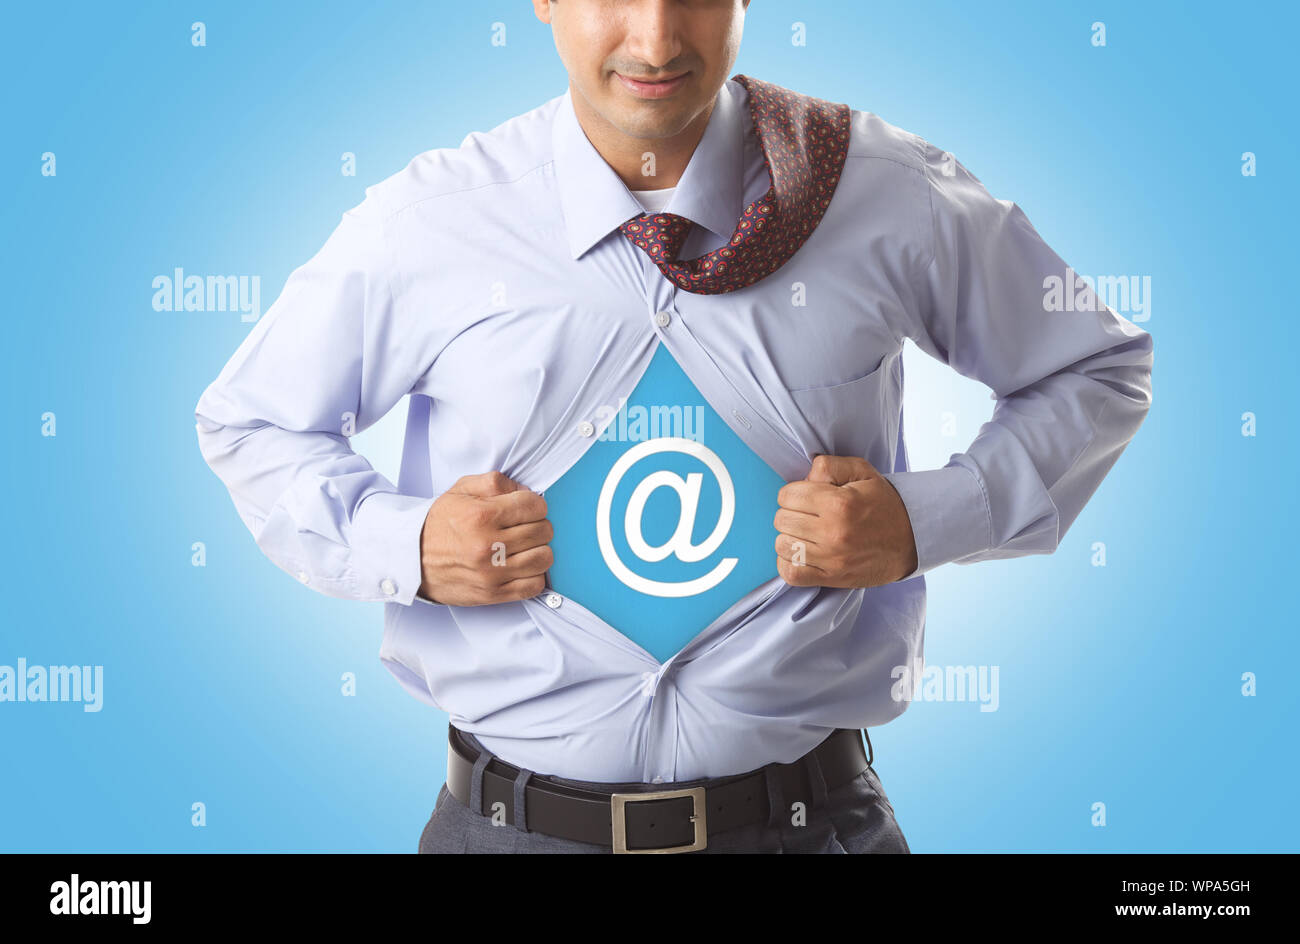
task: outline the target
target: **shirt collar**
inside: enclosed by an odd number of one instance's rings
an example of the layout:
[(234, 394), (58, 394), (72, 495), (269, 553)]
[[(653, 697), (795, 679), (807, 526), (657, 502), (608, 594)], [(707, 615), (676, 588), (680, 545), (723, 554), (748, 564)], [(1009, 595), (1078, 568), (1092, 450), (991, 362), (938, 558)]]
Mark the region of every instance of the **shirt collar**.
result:
[[(571, 90), (565, 90), (554, 118), (552, 128), (554, 171), (558, 186), (560, 203), (572, 256), (577, 259), (622, 223), (645, 209), (586, 137), (573, 108)], [(664, 211), (684, 216), (726, 240), (732, 235), (742, 212), (743, 140), (744, 127), (741, 112), (742, 87), (730, 79), (720, 89), (705, 130)]]

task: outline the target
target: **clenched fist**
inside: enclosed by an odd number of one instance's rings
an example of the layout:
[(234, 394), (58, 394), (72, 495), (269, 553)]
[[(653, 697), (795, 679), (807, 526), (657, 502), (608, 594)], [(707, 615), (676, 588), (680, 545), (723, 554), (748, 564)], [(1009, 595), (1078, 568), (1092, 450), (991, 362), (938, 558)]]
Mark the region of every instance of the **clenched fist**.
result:
[(548, 544), (553, 535), (544, 498), (495, 471), (462, 477), (431, 505), (422, 529), (421, 540), (422, 581), (418, 594), (429, 601), (451, 605), (470, 606), (513, 601), (535, 596), (545, 589), (545, 574), (554, 561)]
[(779, 533), (775, 543), (779, 575), (794, 586), (871, 587), (894, 582), (911, 574), (917, 568), (917, 554), (910, 519), (898, 491), (863, 458), (817, 455), (806, 480), (788, 483), (780, 489), (774, 524)]

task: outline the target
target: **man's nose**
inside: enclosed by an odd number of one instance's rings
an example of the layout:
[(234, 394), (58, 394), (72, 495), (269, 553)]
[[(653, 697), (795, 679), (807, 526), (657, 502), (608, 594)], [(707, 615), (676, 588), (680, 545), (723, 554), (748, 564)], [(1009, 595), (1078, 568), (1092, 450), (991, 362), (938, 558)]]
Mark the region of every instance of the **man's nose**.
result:
[(658, 70), (657, 74), (639, 74), (632, 77), (650, 81), (683, 71), (672, 63), (681, 53), (681, 18), (677, 0), (643, 0), (627, 5), (626, 22), (627, 49), (631, 55), (651, 69)]

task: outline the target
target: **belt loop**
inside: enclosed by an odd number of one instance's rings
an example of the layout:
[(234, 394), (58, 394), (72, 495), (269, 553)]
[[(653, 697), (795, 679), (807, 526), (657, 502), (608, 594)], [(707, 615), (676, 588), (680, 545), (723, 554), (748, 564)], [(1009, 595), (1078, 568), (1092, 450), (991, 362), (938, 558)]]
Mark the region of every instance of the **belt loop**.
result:
[(808, 753), (805, 758), (805, 768), (808, 774), (811, 792), (812, 808), (817, 809), (824, 805), (827, 795), (827, 788), (823, 771), (815, 750)]
[(513, 796), (513, 818), (515, 827), (522, 831), (528, 832), (526, 813), (526, 784), (534, 772), (521, 768), (514, 781)]
[(781, 821), (785, 814), (785, 807), (783, 793), (778, 772), (779, 768), (778, 764), (769, 764), (764, 769), (764, 777), (766, 784), (769, 812), (767, 823), (769, 827), (779, 828)]
[(476, 813), (483, 815), (482, 800), (482, 786), (484, 770), (493, 756), (485, 749), (480, 749), (480, 753), (475, 761), (470, 778), (470, 792), (469, 807)]

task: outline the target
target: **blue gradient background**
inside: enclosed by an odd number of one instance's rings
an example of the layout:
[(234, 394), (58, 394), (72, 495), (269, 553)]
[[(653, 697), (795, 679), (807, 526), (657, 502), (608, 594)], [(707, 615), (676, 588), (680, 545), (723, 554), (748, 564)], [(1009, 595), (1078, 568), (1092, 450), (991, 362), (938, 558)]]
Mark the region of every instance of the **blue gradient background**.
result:
[[(151, 279), (172, 272), (261, 275), (263, 311), (369, 185), (429, 147), (451, 146), (563, 91), (565, 78), (549, 33), (523, 0), (502, 3), (64, 4), (55, 15), (31, 5), (8, 9), (2, 38), (4, 271), (9, 301), (3, 393), (16, 429), (3, 466), (10, 505), (0, 663), (103, 664), (104, 711), (88, 715), (76, 704), (0, 704), (0, 850), (413, 851), (443, 776), (445, 717), (406, 695), (379, 664), (380, 606), (330, 599), (301, 586), (262, 557), (196, 447), (192, 407), (249, 329), (234, 312), (154, 312)], [(1145, 426), (1053, 556), (943, 568), (932, 574), (926, 653), (930, 665), (999, 665), (1000, 710), (982, 714), (974, 703), (919, 703), (873, 734), (878, 768), (914, 851), (1296, 851), (1295, 809), (1296, 631), (1287, 547), (1295, 516), (1295, 305), (1283, 279), (1291, 259), (1294, 6), (1263, 4), (1238, 17), (1218, 3), (931, 3), (921, 6), (753, 0), (737, 71), (871, 111), (950, 150), (998, 196), (1019, 203), (1047, 241), (1081, 273), (1151, 275), (1155, 402)], [(992, 408), (986, 391), (908, 348), (906, 419), (914, 468), (934, 467), (964, 448)], [(395, 479), (404, 409), (357, 437), (355, 447)], [(1240, 415), (1258, 413), (1259, 437), (1240, 436)], [(207, 48), (190, 46), (191, 21), (207, 23)], [(1240, 175), (1241, 153), (1258, 154), (1259, 177)], [(1244, 671), (1259, 673), (1259, 696), (1241, 697)], [(1107, 23), (1108, 47), (1089, 44), (1092, 21)], [(39, 175), (42, 152), (56, 152), (58, 177)], [(39, 435), (44, 411), (58, 414), (58, 437)], [(1106, 542), (1108, 566), (1090, 566), (1092, 541)], [(341, 673), (357, 673), (357, 697), (340, 696)], [(357, 177), (340, 176), (342, 152), (357, 153)], [(192, 542), (207, 543), (207, 567), (191, 567)], [(490, 45), (492, 22), (508, 24), (507, 46)], [(794, 20), (807, 23), (808, 46), (791, 46)], [(1108, 826), (1090, 826), (1092, 803), (1106, 803)], [(189, 825), (193, 802), (206, 803), (207, 827)], [(942, 436), (942, 413), (956, 414), (957, 436)]]

